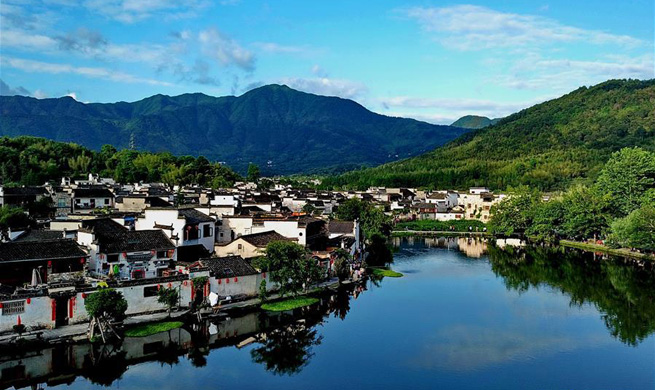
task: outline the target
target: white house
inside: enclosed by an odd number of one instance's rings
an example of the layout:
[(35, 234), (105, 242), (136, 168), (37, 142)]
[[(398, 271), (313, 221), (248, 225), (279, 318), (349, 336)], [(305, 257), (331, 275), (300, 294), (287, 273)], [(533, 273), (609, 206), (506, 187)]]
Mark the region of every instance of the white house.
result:
[(202, 244), (210, 253), (213, 251), (215, 236), (215, 227), (216, 223), (215, 219), (193, 208), (158, 208), (154, 207), (145, 209), (142, 217), (137, 218), (135, 225), (136, 230), (160, 229), (174, 242), (176, 246), (184, 246)]

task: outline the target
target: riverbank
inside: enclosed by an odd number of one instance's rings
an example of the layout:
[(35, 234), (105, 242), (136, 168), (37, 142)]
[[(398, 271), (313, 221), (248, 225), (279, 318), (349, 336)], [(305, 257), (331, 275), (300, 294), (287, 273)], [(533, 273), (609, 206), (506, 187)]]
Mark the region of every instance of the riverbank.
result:
[[(88, 342), (87, 336), (88, 322), (69, 325), (51, 329), (37, 329), (24, 332), (20, 339), (20, 343), (24, 344), (45, 345), (52, 345), (64, 343), (77, 343)], [(165, 311), (127, 317), (123, 322), (124, 328), (129, 328), (166, 321), (182, 321), (189, 313), (189, 309), (184, 308), (170, 313)], [(237, 302), (222, 305), (220, 311), (223, 312), (233, 310), (253, 309), (258, 309), (261, 304), (261, 300), (256, 297)], [(319, 284), (313, 289), (299, 295), (307, 295), (318, 292), (330, 290), (338, 286), (339, 282), (337, 278), (333, 278)], [(0, 347), (16, 345), (19, 340), (17, 333), (7, 332), (0, 335)], [(202, 317), (210, 317), (216, 314), (211, 307), (199, 310)], [(279, 294), (274, 294), (269, 295), (269, 300), (274, 300), (282, 298)]]
[(610, 248), (604, 245), (594, 244), (590, 243), (567, 240), (560, 240), (559, 245), (566, 247), (574, 248), (589, 251), (606, 253), (612, 255), (646, 260), (655, 261), (655, 256), (643, 253), (634, 252), (626, 248)]
[(428, 231), (406, 230), (395, 230), (391, 232), (391, 237), (400, 237), (423, 236), (439, 236), (462, 237), (492, 237), (491, 233), (485, 232), (472, 232), (450, 231)]

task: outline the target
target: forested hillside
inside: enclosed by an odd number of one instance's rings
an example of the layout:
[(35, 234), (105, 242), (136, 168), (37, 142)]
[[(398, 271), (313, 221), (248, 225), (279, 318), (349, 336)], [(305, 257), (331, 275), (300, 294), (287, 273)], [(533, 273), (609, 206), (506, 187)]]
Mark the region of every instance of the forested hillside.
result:
[(421, 154), (454, 139), (469, 130), (459, 128), (434, 125), (410, 119), (383, 116), (370, 111), (352, 100), (308, 94), (280, 85), (268, 85), (250, 91), (240, 96), (213, 97), (197, 93), (174, 96), (156, 95), (133, 103), (85, 104), (68, 97), (53, 99), (37, 99), (20, 96), (0, 96), (0, 136), (36, 136), (64, 142), (73, 142), (95, 150), (107, 143), (119, 148), (133, 147), (138, 150), (156, 152), (169, 152), (175, 155), (204, 156), (211, 160), (224, 162), (243, 174), (250, 162), (258, 164), (266, 174), (308, 173), (318, 171), (331, 172), (376, 165)]
[(448, 188), (464, 188), (475, 185), (485, 185), (497, 190), (523, 184), (542, 190), (563, 189), (575, 182), (591, 183), (598, 175), (601, 168), (613, 152), (625, 147), (639, 146), (647, 150), (655, 150), (655, 80), (611, 80), (592, 87), (582, 87), (562, 97), (526, 109), (503, 119), (496, 125), (467, 134), (448, 144), (424, 155), (368, 169), (350, 172), (337, 177), (328, 178), (324, 184), (328, 186), (365, 187), (373, 185)]

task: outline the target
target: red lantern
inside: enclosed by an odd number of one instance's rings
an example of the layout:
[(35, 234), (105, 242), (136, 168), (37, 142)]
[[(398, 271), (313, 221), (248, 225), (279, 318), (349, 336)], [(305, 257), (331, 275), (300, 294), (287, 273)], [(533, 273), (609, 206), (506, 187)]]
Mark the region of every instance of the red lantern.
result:
[(0, 302), (0, 309), (3, 308), (3, 304), (4, 303)]
[(160, 290), (161, 289), (161, 285), (159, 283), (157, 286), (157, 290)]
[(218, 284), (222, 284), (222, 279), (218, 279)]
[(184, 281), (183, 284), (185, 286), (187, 286), (188, 282), (187, 284), (187, 281)]
[(168, 284), (168, 288), (172, 288), (172, 284), (169, 282)]
[(227, 285), (228, 284), (230, 283), (230, 279), (228, 277), (226, 280)]
[(21, 319), (20, 315), (18, 315), (17, 324), (20, 325), (21, 325)]
[(236, 276), (234, 279), (234, 282), (238, 282), (238, 278)]
[(86, 293), (82, 293), (81, 295), (83, 299), (86, 299), (87, 298), (87, 294)]
[(52, 266), (52, 261), (48, 261), (47, 266), (49, 268), (53, 267)]
[(80, 264), (82, 264), (82, 266), (85, 262), (85, 258), (80, 258)]
[(127, 258), (127, 252), (123, 252), (122, 255), (124, 258)]
[(31, 298), (27, 298), (26, 301), (27, 304), (30, 304), (31, 302)]

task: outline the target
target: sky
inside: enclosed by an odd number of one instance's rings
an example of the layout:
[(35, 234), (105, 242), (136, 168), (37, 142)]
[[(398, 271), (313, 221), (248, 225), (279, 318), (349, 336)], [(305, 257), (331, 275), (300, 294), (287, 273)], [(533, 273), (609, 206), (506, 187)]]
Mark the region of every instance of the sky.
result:
[(654, 40), (655, 8), (653, 0), (537, 0), (494, 0), (473, 2), (364, 0), (301, 1), (209, 0), (1, 0), (0, 5), (0, 95), (20, 94), (41, 98), (70, 96), (82, 102), (136, 101), (155, 94), (176, 95), (198, 91), (212, 96), (239, 95), (259, 86), (274, 83), (313, 93), (353, 99), (371, 110), (385, 115), (409, 117), (445, 125), (466, 114), (502, 117), (534, 104), (560, 96), (584, 85), (588, 86), (613, 78), (655, 79)]

